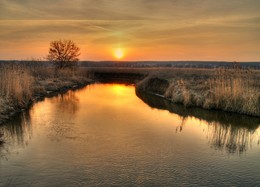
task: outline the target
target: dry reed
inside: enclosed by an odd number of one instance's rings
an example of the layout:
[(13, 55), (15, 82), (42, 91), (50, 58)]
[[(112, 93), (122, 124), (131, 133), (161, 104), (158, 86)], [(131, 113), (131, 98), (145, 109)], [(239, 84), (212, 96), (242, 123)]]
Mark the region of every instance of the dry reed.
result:
[(212, 104), (215, 105), (214, 108), (235, 112), (252, 115), (260, 115), (260, 97), (257, 79), (253, 70), (247, 69), (243, 69), (238, 66), (234, 66), (234, 68), (230, 69), (217, 69), (216, 72), (215, 78), (209, 81), (209, 85), (210, 97), (206, 99), (210, 99)]
[(34, 81), (34, 79), (31, 74), (29, 70), (25, 66), (13, 65), (9, 65), (7, 66), (1, 66), (0, 75), (0, 97), (3, 98), (7, 99), (15, 104), (21, 105), (21, 106), (25, 105), (30, 101), (32, 93), (32, 85)]
[[(216, 109), (255, 116), (260, 116), (260, 96), (259, 71), (248, 69), (242, 69), (239, 65), (235, 64), (233, 68), (219, 68), (212, 70), (202, 70), (192, 69), (183, 70), (173, 69), (171, 73), (158, 72), (152, 76), (148, 77), (137, 85), (137, 89), (139, 89), (150, 92), (148, 84), (153, 79), (160, 79), (169, 81), (169, 86), (163, 95), (168, 99), (176, 103), (181, 103), (187, 106), (198, 106), (207, 109)], [(156, 92), (156, 88), (153, 88), (152, 92), (157, 93), (161, 92), (159, 90)], [(160, 85), (155, 86), (160, 89)]]

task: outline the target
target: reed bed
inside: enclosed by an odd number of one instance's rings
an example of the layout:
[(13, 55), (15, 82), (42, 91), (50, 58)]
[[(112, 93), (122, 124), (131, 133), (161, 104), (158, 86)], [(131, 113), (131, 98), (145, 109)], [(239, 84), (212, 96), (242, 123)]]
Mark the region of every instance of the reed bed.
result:
[(33, 76), (31, 74), (30, 70), (24, 66), (14, 65), (9, 65), (7, 66), (2, 66), (0, 72), (0, 99), (5, 99), (15, 104), (16, 105), (21, 105), (19, 106), (27, 105), (31, 98), (32, 94), (32, 86), (35, 80)]
[[(146, 79), (137, 84), (137, 89), (162, 95), (168, 99), (176, 103), (181, 103), (188, 107), (192, 106), (196, 106), (207, 109), (217, 109), (226, 111), (255, 116), (260, 116), (260, 71), (256, 70), (246, 69), (241, 68), (239, 65), (235, 64), (233, 68), (218, 68), (209, 70), (205, 69), (175, 69), (164, 71), (159, 71), (151, 73)], [(163, 95), (162, 92), (162, 85), (163, 81), (168, 81), (167, 89), (163, 88)], [(159, 83), (155, 83), (160, 79)]]
[(216, 70), (216, 74), (214, 78), (209, 81), (209, 88), (210, 96), (206, 102), (211, 103), (215, 108), (235, 112), (252, 115), (260, 115), (260, 96), (258, 78), (254, 70), (246, 69), (242, 69), (239, 67), (235, 67), (232, 69), (220, 69)]

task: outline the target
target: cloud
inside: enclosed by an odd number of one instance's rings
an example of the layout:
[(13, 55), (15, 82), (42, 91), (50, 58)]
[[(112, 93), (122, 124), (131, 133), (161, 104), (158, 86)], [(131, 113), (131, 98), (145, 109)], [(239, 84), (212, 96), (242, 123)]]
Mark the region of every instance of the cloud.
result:
[[(83, 46), (92, 46), (93, 50), (98, 49), (103, 50), (112, 46), (119, 45), (131, 48), (159, 48), (157, 46), (164, 48), (161, 54), (171, 55), (171, 51), (176, 50), (176, 47), (183, 49), (198, 51), (203, 51), (206, 47), (209, 53), (217, 49), (221, 51), (224, 48), (231, 53), (236, 49), (242, 52), (244, 51), (243, 55), (248, 54), (248, 58), (260, 59), (260, 52), (256, 52), (260, 44), (260, 1), (258, 0), (187, 0), (75, 0), (68, 1), (62, 0), (0, 0), (0, 49), (7, 51), (15, 50), (21, 54), (23, 49), (21, 46), (26, 45), (31, 46), (36, 45), (48, 46), (49, 41), (62, 38), (69, 38), (74, 40)], [(153, 55), (144, 52), (144, 56)], [(2, 58), (5, 54), (0, 54)]]
[(44, 0), (46, 1), (38, 0), (1, 0), (1, 13), (0, 18), (3, 19), (67, 19), (108, 20), (129, 20), (152, 19), (193, 20), (204, 18), (213, 17), (226, 16), (238, 14), (259, 14), (260, 2), (257, 0), (217, 0), (219, 1), (211, 0), (159, 0), (161, 1), (153, 0), (73, 0), (69, 1), (63, 0)]

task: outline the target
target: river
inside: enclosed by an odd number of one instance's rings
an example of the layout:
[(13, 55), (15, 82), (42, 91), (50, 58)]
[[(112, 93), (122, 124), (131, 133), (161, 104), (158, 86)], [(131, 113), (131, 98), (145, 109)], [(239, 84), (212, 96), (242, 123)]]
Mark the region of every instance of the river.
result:
[(188, 109), (180, 105), (175, 105), (157, 97), (135, 93), (135, 87), (119, 84), (94, 84), (79, 90), (69, 92), (65, 94), (56, 96), (37, 103), (28, 111), (23, 113), (7, 124), (0, 126), (0, 131), (3, 135), (5, 142), (0, 148), (0, 186), (109, 186), (113, 185), (120, 186), (172, 186), (260, 186), (260, 122), (258, 118), (254, 118), (215, 111), (207, 111), (195, 108)]

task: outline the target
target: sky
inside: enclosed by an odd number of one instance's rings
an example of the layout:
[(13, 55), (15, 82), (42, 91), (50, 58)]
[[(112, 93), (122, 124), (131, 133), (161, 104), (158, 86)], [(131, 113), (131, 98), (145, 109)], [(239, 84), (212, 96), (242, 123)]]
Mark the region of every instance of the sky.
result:
[(51, 41), (63, 39), (72, 39), (81, 49), (80, 60), (115, 60), (115, 51), (120, 51), (123, 60), (203, 60), (226, 61), (260, 61), (260, 0), (69, 0), (0, 0), (0, 59), (11, 60), (26, 60), (34, 58), (39, 59), (47, 56), (49, 47)]

